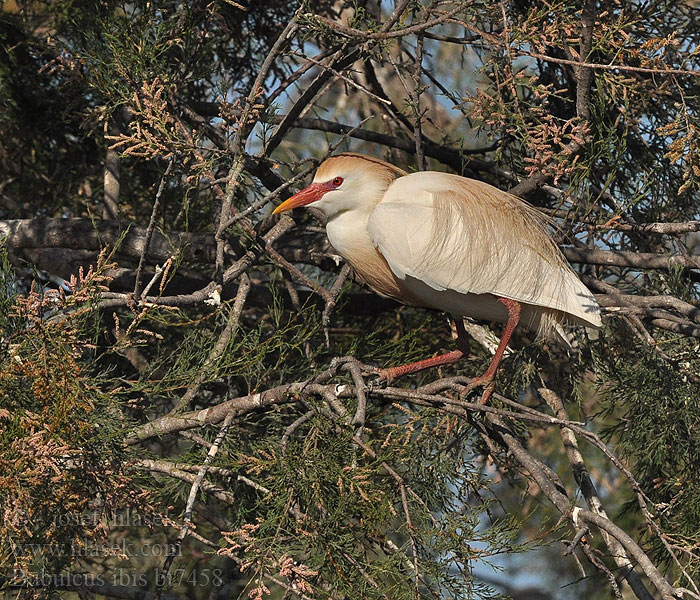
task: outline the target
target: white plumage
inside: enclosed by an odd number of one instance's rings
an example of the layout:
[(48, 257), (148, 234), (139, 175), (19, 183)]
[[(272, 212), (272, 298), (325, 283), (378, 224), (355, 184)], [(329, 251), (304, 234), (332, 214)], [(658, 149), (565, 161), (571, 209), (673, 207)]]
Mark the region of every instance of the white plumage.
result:
[[(279, 206), (276, 213), (312, 203), (327, 216), (327, 234), (332, 245), (351, 265), (360, 277), (377, 292), (409, 304), (443, 310), (457, 317), (466, 316), (509, 323), (511, 331), (518, 321), (530, 330), (565, 341), (562, 325), (566, 323), (596, 327), (601, 325), (599, 308), (593, 296), (573, 272), (547, 232), (547, 220), (541, 213), (520, 199), (482, 182), (440, 172), (421, 172), (409, 174), (386, 162), (359, 154), (342, 154), (328, 159), (318, 168), (312, 184)], [(442, 362), (430, 359), (430, 365), (454, 362), (455, 353), (450, 353), (450, 358)], [(492, 378), (499, 360), (499, 355), (487, 372)], [(411, 372), (418, 369), (405, 369), (388, 376)], [(503, 350), (508, 341), (504, 333)]]
[[(593, 296), (568, 266), (546, 231), (542, 214), (522, 201), (482, 182), (444, 173), (420, 172), (398, 178), (389, 188), (371, 213), (368, 222), (369, 237), (392, 269), (426, 305), (455, 314), (505, 322), (507, 314), (504, 306), (494, 301), (493, 296), (515, 300), (524, 305), (520, 323), (547, 335), (550, 327), (565, 321), (583, 325), (600, 326), (599, 310)], [(547, 308), (563, 314), (547, 312)]]

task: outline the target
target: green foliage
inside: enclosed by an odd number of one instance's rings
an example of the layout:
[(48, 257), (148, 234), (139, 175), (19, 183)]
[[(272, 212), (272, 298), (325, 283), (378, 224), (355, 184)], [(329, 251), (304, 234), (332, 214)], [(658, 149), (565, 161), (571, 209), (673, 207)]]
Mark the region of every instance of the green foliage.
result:
[[(254, 481), (257, 501), (236, 525), (236, 529), (226, 534), (227, 546), (219, 552), (234, 555), (244, 549), (243, 569), (249, 573), (253, 590), (265, 585), (263, 575), (275, 573), (290, 555), (295, 557), (301, 587), (322, 598), (348, 594), (370, 599), (388, 594), (393, 598), (414, 598), (416, 593), (412, 572), (415, 566), (396, 549), (415, 547), (421, 576), (418, 585), (424, 594), (429, 590), (451, 598), (469, 597), (474, 585), (469, 577), (452, 577), (451, 572), (468, 573), (475, 560), (487, 560), (491, 556), (523, 549), (515, 541), (515, 523), (507, 519), (484, 523), (488, 502), (473, 502), (474, 495), (489, 483), (477, 470), (470, 468), (463, 449), (468, 433), (455, 419), (433, 411), (403, 411), (404, 419), (399, 425), (381, 409), (358, 447), (351, 431), (326, 416), (323, 406), (309, 398), (312, 415), (290, 436), (285, 427), (269, 422), (263, 437), (253, 436), (248, 426), (239, 434), (233, 433), (220, 466), (245, 475), (234, 488), (239, 498), (246, 498), (245, 489)], [(283, 424), (289, 426), (297, 420), (299, 413), (285, 411)], [(464, 546), (463, 539), (470, 539), (474, 546)], [(315, 583), (326, 582), (322, 588)]]
[[(85, 544), (105, 541), (103, 516), (120, 506), (150, 510), (145, 497), (128, 499), (134, 488), (125, 465), (126, 453), (119, 439), (124, 425), (118, 415), (119, 407), (104, 389), (104, 380), (92, 367), (91, 356), (95, 349), (88, 329), (90, 305), (83, 307), (83, 314), (73, 313), (66, 318), (50, 317), (66, 305), (65, 295), (54, 291), (33, 289), (26, 295), (19, 295), (6, 261), (0, 277), (0, 329), (2, 333), (0, 371), (0, 504), (4, 513), (0, 532), (0, 585), (43, 572), (58, 573), (63, 566), (73, 566), (78, 548)], [(73, 291), (88, 296), (101, 279), (94, 276)]]
[[(269, 218), (270, 206), (292, 190), (279, 187), (331, 148), (367, 152), (413, 171), (420, 146), (432, 169), (461, 171), (505, 189), (524, 180), (530, 201), (555, 219), (560, 240), (592, 250), (698, 255), (691, 236), (639, 232), (629, 224), (698, 219), (698, 50), (698, 10), (683, 1), (407, 2), (387, 35), (379, 34), (397, 2), (175, 2), (0, 2), (0, 217), (9, 231), (22, 219), (90, 217), (98, 240), (43, 239), (44, 223), (0, 258), (0, 584), (7, 584), (13, 569), (139, 574), (124, 593), (154, 591), (166, 558), (49, 552), (99, 541), (166, 545), (177, 539), (186, 507), (195, 510), (174, 569), (209, 576), (208, 582), (173, 578), (164, 586), (184, 597), (361, 598), (491, 598), (497, 594), (478, 577), (480, 569), (544, 564), (553, 589), (583, 576), (558, 543), (579, 533), (564, 509), (553, 510), (531, 473), (504, 444), (504, 431), (512, 433), (572, 505), (585, 504), (559, 430), (538, 390), (542, 384), (557, 392), (571, 418), (606, 436), (611, 450), (629, 464), (654, 514), (645, 518), (614, 462), (579, 436), (581, 451), (607, 511), (673, 579), (681, 566), (699, 579), (700, 495), (698, 440), (697, 269), (611, 266), (594, 261), (580, 269), (602, 290), (652, 298), (660, 306), (619, 304), (597, 342), (580, 333), (571, 352), (521, 337), (499, 371), (496, 391), (524, 405), (489, 404), (510, 413), (497, 428), (474, 405), (459, 383), (485, 370), (491, 354), (475, 343), (466, 361), (391, 382), (405, 395), (393, 397), (365, 372), (360, 383), (334, 359), (347, 355), (380, 367), (407, 363), (455, 348), (445, 316), (371, 297), (352, 283), (332, 303), (314, 284), (331, 289), (340, 267), (315, 218), (293, 216), (298, 224), (270, 243), (267, 236), (285, 222)], [(161, 530), (108, 522), (107, 514), (129, 508), (168, 520)], [(108, 174), (119, 180), (119, 223), (103, 218)], [(613, 588), (592, 578), (590, 563), (583, 563), (585, 581), (570, 594), (601, 598)], [(592, 549), (618, 575), (610, 550), (595, 529), (573, 550)], [(175, 240), (161, 256), (148, 253), (144, 232), (149, 225)], [(582, 56), (584, 7), (595, 8), (589, 47)], [(269, 51), (301, 5), (296, 28), (268, 61)], [(140, 299), (133, 293), (136, 271), (150, 291)], [(363, 391), (367, 399), (367, 417), (353, 422)], [(300, 94), (319, 83), (317, 96), (297, 107)], [(420, 38), (423, 52), (422, 78), (413, 62)], [(353, 51), (360, 58), (345, 68), (337, 61)], [(241, 154), (231, 140), (250, 130)], [(580, 78), (581, 61), (590, 66), (590, 86)], [(116, 244), (102, 233), (119, 227)], [(506, 577), (494, 582), (508, 593)]]
[[(668, 540), (679, 545), (686, 544), (700, 535), (700, 390), (697, 383), (662, 360), (651, 350), (640, 346), (633, 353), (627, 352), (624, 357), (609, 355), (601, 364), (606, 380), (603, 393), (605, 411), (614, 419), (606, 432), (607, 438), (621, 456), (628, 460), (641, 487), (653, 503), (652, 507)], [(694, 577), (700, 576), (700, 561), (692, 560), (685, 566)], [(631, 500), (627, 510), (634, 510), (637, 502)], [(661, 546), (656, 550), (663, 554)]]

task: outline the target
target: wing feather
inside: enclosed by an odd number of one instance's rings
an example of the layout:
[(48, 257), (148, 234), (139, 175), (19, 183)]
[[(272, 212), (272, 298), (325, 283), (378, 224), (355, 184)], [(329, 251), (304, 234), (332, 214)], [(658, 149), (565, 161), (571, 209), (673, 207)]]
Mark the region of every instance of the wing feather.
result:
[(594, 298), (570, 268), (547, 232), (546, 219), (541, 213), (523, 201), (485, 183), (443, 173), (423, 172), (401, 177), (394, 182), (370, 215), (368, 228), (372, 241), (399, 280), (409, 276), (420, 280), (435, 290), (450, 290), (465, 294), (490, 294), (516, 300), (528, 304), (561, 311), (589, 325), (600, 326), (599, 310)]

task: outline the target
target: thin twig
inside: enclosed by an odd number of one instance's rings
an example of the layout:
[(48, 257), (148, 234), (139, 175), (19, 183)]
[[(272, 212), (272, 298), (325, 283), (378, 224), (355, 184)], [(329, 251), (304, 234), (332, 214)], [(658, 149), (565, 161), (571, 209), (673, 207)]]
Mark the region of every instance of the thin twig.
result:
[(513, 456), (527, 471), (536, 482), (542, 491), (562, 515), (570, 519), (576, 528), (580, 528), (582, 522), (586, 522), (597, 526), (619, 541), (627, 553), (637, 564), (654, 585), (664, 600), (677, 600), (678, 596), (677, 591), (663, 576), (647, 555), (627, 533), (607, 518), (588, 510), (572, 507), (570, 501), (547, 476), (543, 464), (528, 453), (517, 438), (511, 434), (503, 420), (498, 416), (488, 413), (485, 417), (486, 421), (497, 427), (501, 439)]
[(218, 452), (219, 448), (225, 437), (235, 414), (235, 410), (230, 410), (225, 419), (222, 426), (197, 474), (196, 478), (190, 489), (186, 505), (183, 519), (183, 523), (175, 543), (170, 549), (168, 555), (161, 571), (163, 575), (159, 579), (156, 583), (156, 587), (154, 600), (159, 600), (168, 573), (175, 557), (179, 554), (182, 543), (188, 532), (192, 523), (192, 513), (194, 504), (200, 487), (207, 472), (208, 467)]
[(223, 286), (224, 272), (224, 250), (226, 226), (232, 211), (234, 194), (239, 183), (239, 179), (246, 164), (246, 158), (244, 150), (245, 142), (253, 129), (254, 121), (251, 117), (253, 113), (263, 107), (257, 101), (262, 92), (264, 83), (275, 60), (289, 42), (289, 38), (298, 27), (297, 21), (301, 11), (300, 7), (278, 37), (263, 62), (247, 97), (239, 121), (239, 125), (235, 132), (231, 149), (235, 157), (227, 177), (226, 187), (215, 237), (217, 245), (216, 254), (216, 271), (215, 280)]
[(329, 71), (338, 78), (345, 82), (349, 85), (368, 95), (380, 103), (391, 104), (391, 102), (375, 94), (360, 84), (349, 77), (344, 75), (339, 71), (331, 66), (296, 52), (291, 52), (293, 56), (301, 57), (318, 66), (325, 70)]
[(174, 163), (174, 159), (170, 158), (167, 167), (161, 178), (160, 183), (155, 198), (149, 223), (145, 235), (145, 239), (142, 252), (137, 269), (133, 295), (135, 299), (140, 299), (141, 293), (141, 281), (147, 253), (155, 226), (156, 219), (161, 197), (165, 187), (165, 183)]
[(314, 414), (314, 410), (309, 410), (289, 425), (285, 430), (280, 440), (280, 449), (283, 457), (286, 453), (287, 445), (289, 440), (299, 427), (310, 420)]
[(233, 306), (230, 311), (227, 322), (214, 347), (185, 393), (172, 410), (170, 414), (174, 414), (182, 411), (188, 406), (199, 390), (202, 384), (216, 372), (216, 364), (226, 351), (234, 334), (239, 325), (240, 318), (251, 286), (249, 277), (244, 273), (241, 277), (238, 291)]
[[(133, 466), (137, 468), (147, 469), (151, 471), (165, 474), (169, 476), (188, 483), (193, 484), (198, 480), (196, 475), (181, 468), (183, 466), (161, 460), (145, 459), (141, 459), (134, 462)], [(229, 491), (205, 479), (199, 483), (199, 488), (227, 505), (232, 505), (235, 501), (235, 496)]]
[[(423, 36), (420, 32), (417, 37), (414, 67), (412, 75), (413, 79), (413, 87), (411, 91), (411, 101), (413, 105), (414, 113), (414, 141), (416, 148), (416, 160), (419, 171), (425, 171), (427, 167), (423, 150), (422, 137), (423, 139), (422, 126), (422, 122), (423, 114), (420, 107), (420, 99), (422, 91), (421, 81), (422, 71), (423, 49)], [(425, 12), (426, 18), (430, 13), (430, 9), (436, 4), (434, 0)]]
[(384, 40), (404, 37), (410, 35), (420, 33), (430, 28), (448, 21), (454, 17), (459, 12), (464, 9), (461, 5), (456, 8), (430, 21), (396, 30), (390, 31), (380, 31), (375, 33), (367, 32), (349, 27), (320, 16), (316, 16), (317, 19), (338, 33), (352, 38), (356, 38), (360, 40)]
[(345, 283), (352, 273), (352, 270), (348, 263), (344, 263), (334, 283), (329, 290), (329, 297), (325, 304), (322, 316), (322, 324), (325, 338), (326, 346), (330, 348), (330, 338), (329, 334), (330, 318), (332, 312), (336, 305), (338, 297)]
[(597, 70), (610, 70), (615, 71), (665, 75), (686, 75), (694, 77), (700, 77), (700, 71), (696, 70), (678, 69), (665, 67), (661, 68), (643, 67), (637, 67), (629, 65), (617, 64), (604, 64), (558, 58), (538, 53), (521, 50), (517, 50), (518, 54), (522, 56), (527, 56), (554, 63), (568, 65), (576, 67)]

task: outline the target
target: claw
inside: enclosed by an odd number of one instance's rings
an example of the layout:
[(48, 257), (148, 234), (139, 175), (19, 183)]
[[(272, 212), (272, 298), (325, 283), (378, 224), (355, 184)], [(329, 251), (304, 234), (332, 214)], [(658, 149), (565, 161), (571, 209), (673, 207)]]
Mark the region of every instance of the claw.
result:
[(390, 384), (394, 378), (389, 372), (389, 369), (374, 368), (367, 374), (370, 375), (375, 376), (375, 378), (367, 383), (368, 389), (377, 389), (383, 386), (386, 386)]
[(371, 365), (361, 364), (360, 373), (365, 377), (377, 376), (381, 378), (381, 373), (383, 369)]

